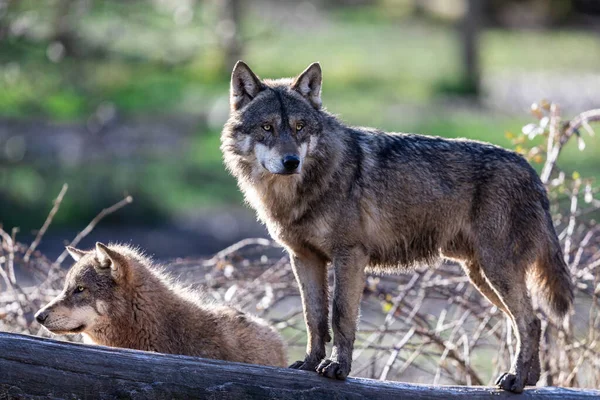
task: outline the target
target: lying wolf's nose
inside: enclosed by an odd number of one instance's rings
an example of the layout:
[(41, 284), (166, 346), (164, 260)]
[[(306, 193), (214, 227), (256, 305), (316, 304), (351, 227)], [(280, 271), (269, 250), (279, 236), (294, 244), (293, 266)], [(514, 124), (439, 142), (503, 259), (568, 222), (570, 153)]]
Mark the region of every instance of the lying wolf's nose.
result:
[(290, 172), (294, 171), (298, 166), (300, 164), (300, 160), (298, 156), (294, 155), (287, 155), (283, 157), (282, 162), (285, 169)]
[(35, 318), (40, 324), (43, 324), (47, 318), (48, 316), (48, 312), (44, 310), (41, 310), (36, 313)]

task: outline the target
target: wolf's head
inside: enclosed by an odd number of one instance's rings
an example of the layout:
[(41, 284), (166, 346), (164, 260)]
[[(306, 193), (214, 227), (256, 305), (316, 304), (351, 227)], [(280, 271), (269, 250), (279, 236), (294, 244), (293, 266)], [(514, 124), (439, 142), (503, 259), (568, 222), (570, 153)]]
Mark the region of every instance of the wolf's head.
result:
[(113, 313), (120, 303), (118, 293), (127, 278), (128, 271), (127, 262), (121, 254), (101, 243), (97, 243), (95, 249), (90, 251), (84, 251), (70, 247), (66, 248), (76, 262), (68, 272), (63, 291), (48, 304), (37, 312), (35, 316), (36, 320), (51, 332), (61, 334), (70, 334), (93, 331), (97, 327), (106, 323), (110, 320), (109, 312)]
[(301, 174), (307, 160), (315, 150), (322, 131), (321, 94), (321, 86), (322, 78), (320, 65), (316, 63), (311, 65), (295, 79), (260, 80), (243, 61), (239, 61), (232, 71), (230, 94), (230, 118), (222, 134), (222, 149), (227, 157), (228, 153), (234, 154), (249, 165), (261, 172), (280, 175)]

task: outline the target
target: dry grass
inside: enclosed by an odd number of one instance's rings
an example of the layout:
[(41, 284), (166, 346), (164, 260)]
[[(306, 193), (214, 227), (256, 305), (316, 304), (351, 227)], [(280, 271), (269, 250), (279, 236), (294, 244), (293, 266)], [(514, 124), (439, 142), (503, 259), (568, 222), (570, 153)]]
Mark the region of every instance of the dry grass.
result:
[[(354, 353), (353, 374), (379, 379), (475, 385), (490, 384), (495, 376), (508, 368), (514, 352), (514, 341), (505, 317), (476, 291), (457, 265), (443, 264), (434, 268), (416, 270), (409, 274), (381, 277), (369, 276), (364, 290), (361, 325)], [(600, 110), (591, 110), (563, 123), (557, 104), (542, 103), (531, 108), (538, 121), (525, 127), (522, 134), (512, 138), (518, 150), (533, 162), (543, 163), (542, 178), (550, 195), (555, 223), (572, 275), (576, 292), (576, 307), (567, 326), (548, 319), (541, 309), (537, 311), (543, 321), (543, 340), (541, 348), (543, 375), (539, 383), (575, 387), (600, 387), (600, 347), (598, 333), (600, 326), (600, 230), (592, 218), (600, 208), (593, 182), (575, 174), (569, 177), (560, 171), (558, 163), (562, 148), (572, 140), (582, 141), (579, 131), (582, 127), (593, 134), (588, 122), (600, 120)], [(208, 260), (178, 259), (170, 263), (170, 269), (184, 281), (198, 285), (219, 300), (235, 302), (245, 309), (268, 318), (286, 335), (292, 357), (302, 355), (306, 339), (297, 286), (288, 259), (274, 242), (266, 239), (247, 239), (224, 250)], [(15, 240), (16, 230), (10, 233), (0, 230), (0, 270), (3, 291), (0, 295), (0, 330), (31, 334), (45, 334), (33, 318), (35, 311), (61, 289), (65, 271), (63, 264), (66, 254), (52, 261), (35, 250), (66, 192), (65, 186), (56, 200), (47, 220), (32, 244), (24, 245)], [(130, 202), (131, 198), (126, 198), (98, 215), (70, 244), (75, 245), (106, 215)], [(36, 278), (36, 287), (22, 287), (16, 279), (16, 269)]]

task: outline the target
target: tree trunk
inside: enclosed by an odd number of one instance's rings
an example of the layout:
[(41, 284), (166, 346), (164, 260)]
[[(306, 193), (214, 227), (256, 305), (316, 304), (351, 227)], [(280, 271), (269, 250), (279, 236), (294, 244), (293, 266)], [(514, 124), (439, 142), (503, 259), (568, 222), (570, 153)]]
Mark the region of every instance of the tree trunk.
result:
[(467, 9), (461, 26), (462, 45), (463, 81), (469, 92), (478, 95), (480, 91), (480, 83), (481, 73), (479, 48), (480, 34), (483, 15), (484, 4), (485, 0), (467, 0)]

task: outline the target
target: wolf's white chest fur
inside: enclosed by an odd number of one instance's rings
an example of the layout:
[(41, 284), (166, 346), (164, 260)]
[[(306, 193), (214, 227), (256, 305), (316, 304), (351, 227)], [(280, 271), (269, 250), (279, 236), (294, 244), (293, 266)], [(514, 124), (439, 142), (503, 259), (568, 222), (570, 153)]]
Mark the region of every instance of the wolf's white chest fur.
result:
[(300, 176), (290, 176), (283, 179), (265, 180), (259, 180), (251, 184), (244, 185), (243, 189), (246, 201), (256, 210), (258, 218), (265, 224), (271, 236), (280, 243), (292, 247), (299, 246), (307, 242), (325, 253), (329, 253), (330, 239), (333, 232), (333, 224), (327, 218), (318, 218), (299, 226), (292, 222), (301, 218), (307, 210), (306, 206), (295, 198), (295, 185), (300, 184), (301, 180)]

